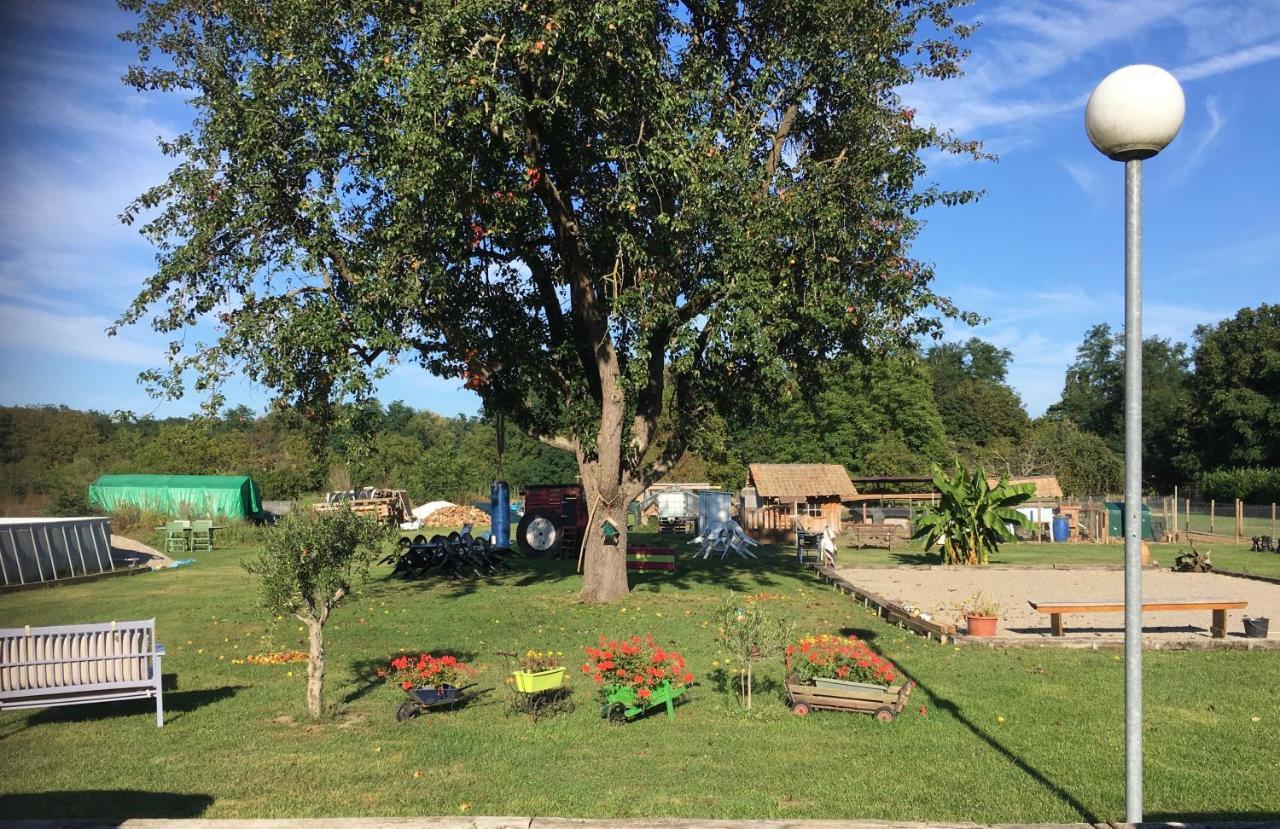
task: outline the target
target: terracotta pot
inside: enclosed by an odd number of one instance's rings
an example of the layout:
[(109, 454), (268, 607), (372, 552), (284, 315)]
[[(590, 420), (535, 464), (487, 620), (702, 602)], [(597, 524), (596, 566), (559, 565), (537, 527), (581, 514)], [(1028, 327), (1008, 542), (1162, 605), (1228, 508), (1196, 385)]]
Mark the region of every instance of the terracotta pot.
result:
[(968, 635), (973, 636), (994, 636), (997, 631), (998, 616), (983, 616), (971, 615), (966, 617), (968, 629)]

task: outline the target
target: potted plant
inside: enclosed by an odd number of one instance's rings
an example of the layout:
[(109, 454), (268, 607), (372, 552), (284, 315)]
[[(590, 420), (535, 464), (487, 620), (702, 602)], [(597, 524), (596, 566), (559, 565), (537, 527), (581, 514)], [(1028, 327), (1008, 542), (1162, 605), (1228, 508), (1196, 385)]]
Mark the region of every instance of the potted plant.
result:
[(429, 653), (421, 653), (417, 657), (402, 655), (390, 661), (388, 669), (379, 672), (379, 676), (385, 678), (424, 703), (455, 699), (464, 680), (476, 674), (477, 670), (451, 655), (435, 656)]
[(658, 646), (650, 633), (645, 637), (633, 636), (628, 639), (609, 640), (600, 635), (597, 647), (584, 647), (588, 660), (581, 668), (601, 689), (605, 704), (603, 711), (612, 722), (629, 719), (654, 706), (665, 704), (669, 718), (673, 713), (673, 702), (695, 681), (681, 654)]
[(854, 636), (840, 637), (827, 634), (805, 636), (786, 648), (787, 667), (789, 675), (800, 683), (835, 689), (881, 691), (899, 678), (900, 673), (891, 662), (873, 651), (867, 643)]
[(958, 614), (967, 622), (969, 636), (994, 636), (997, 631), (998, 616), (1001, 608), (1000, 604), (993, 599), (980, 592), (976, 592), (955, 606)]
[(524, 693), (535, 693), (559, 688), (563, 682), (565, 667), (558, 662), (563, 653), (548, 650), (543, 652), (529, 649), (519, 659), (519, 669), (513, 672), (514, 683), (517, 690)]

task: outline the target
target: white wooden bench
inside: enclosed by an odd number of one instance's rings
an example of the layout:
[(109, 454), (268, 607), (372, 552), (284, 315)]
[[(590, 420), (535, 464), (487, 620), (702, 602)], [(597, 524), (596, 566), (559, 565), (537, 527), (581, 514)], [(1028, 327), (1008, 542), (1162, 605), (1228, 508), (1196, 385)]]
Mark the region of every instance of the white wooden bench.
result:
[[(1224, 638), (1226, 633), (1228, 609), (1242, 609), (1247, 607), (1247, 601), (1222, 598), (1197, 598), (1193, 599), (1143, 599), (1142, 612), (1163, 611), (1212, 611), (1211, 637)], [(1052, 634), (1056, 636), (1064, 636), (1062, 615), (1070, 613), (1123, 612), (1125, 607), (1123, 599), (1102, 601), (1091, 600), (1029, 601), (1031, 607), (1041, 613), (1050, 615)]]
[(166, 649), (155, 641), (155, 619), (126, 622), (0, 629), (0, 710), (49, 707), (155, 697), (157, 726), (164, 725), (161, 678), (161, 661)]

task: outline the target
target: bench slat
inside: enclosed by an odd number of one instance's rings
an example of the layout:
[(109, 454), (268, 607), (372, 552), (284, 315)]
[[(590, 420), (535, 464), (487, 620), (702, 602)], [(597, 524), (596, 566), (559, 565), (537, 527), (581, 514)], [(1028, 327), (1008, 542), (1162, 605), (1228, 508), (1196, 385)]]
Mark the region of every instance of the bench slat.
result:
[[(1248, 601), (1225, 599), (1148, 599), (1143, 601), (1142, 611), (1214, 610), (1241, 609), (1248, 606)], [(1126, 607), (1123, 600), (1107, 601), (1071, 600), (1067, 601), (1046, 602), (1029, 601), (1030, 607), (1044, 614), (1063, 613), (1120, 612)]]

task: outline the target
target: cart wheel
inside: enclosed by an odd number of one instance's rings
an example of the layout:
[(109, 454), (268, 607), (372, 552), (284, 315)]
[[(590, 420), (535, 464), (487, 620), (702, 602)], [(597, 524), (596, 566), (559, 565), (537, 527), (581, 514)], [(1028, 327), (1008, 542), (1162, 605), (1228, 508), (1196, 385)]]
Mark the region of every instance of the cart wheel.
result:
[(417, 703), (410, 701), (405, 701), (396, 709), (396, 720), (401, 723), (405, 722), (415, 717), (419, 712), (419, 708)]
[(555, 710), (559, 713), (567, 714), (573, 712), (574, 706), (570, 692), (566, 690), (561, 690), (556, 693), (553, 699)]
[(535, 724), (542, 716), (547, 715), (549, 708), (549, 701), (544, 695), (537, 695), (530, 698), (529, 703), (529, 711)]
[(810, 709), (808, 705), (804, 703), (795, 703), (791, 709), (793, 714), (797, 716), (805, 716), (810, 713)]
[(621, 724), (626, 722), (626, 706), (622, 703), (613, 703), (608, 705), (606, 713), (608, 722), (615, 724)]
[(875, 710), (873, 716), (878, 722), (889, 723), (896, 720), (897, 714), (889, 707), (883, 706)]

